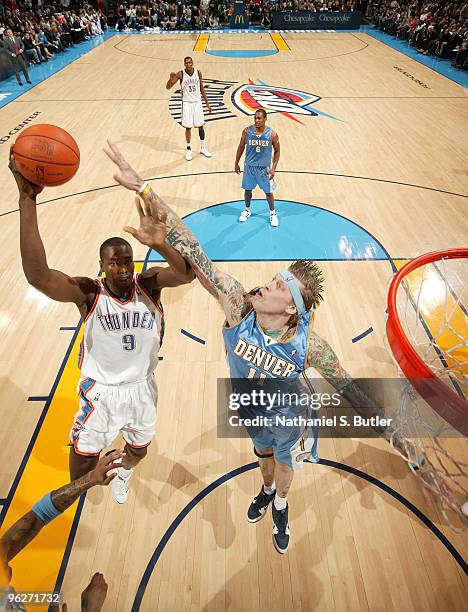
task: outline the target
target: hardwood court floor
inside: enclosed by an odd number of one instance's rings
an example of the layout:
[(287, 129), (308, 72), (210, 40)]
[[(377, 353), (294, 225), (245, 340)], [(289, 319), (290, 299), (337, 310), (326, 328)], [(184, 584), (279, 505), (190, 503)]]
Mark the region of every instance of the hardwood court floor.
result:
[[(250, 80), (315, 94), (318, 116), (271, 114), (267, 122), (279, 133), (281, 144), (277, 197), (336, 213), (364, 229), (385, 248), (390, 258), (410, 258), (427, 251), (467, 245), (466, 93), (463, 88), (362, 33), (283, 34), (289, 50), (263, 58), (226, 58), (193, 51), (196, 35), (151, 35), (114, 37), (1, 110), (2, 132), (7, 132), (37, 111), (35, 122), (59, 124), (75, 136), (82, 154), (81, 170), (69, 184), (45, 191), (40, 197), (39, 222), (50, 266), (74, 275), (97, 275), (99, 244), (110, 235), (123, 235), (122, 226), (136, 223), (132, 194), (114, 186), (112, 166), (100, 150), (107, 136), (115, 140), (144, 178), (152, 178), (161, 195), (182, 216), (209, 206), (241, 199), (240, 179), (232, 171), (240, 133), (251, 120), (233, 105), (231, 94)], [(272, 549), (270, 516), (256, 526), (247, 523), (244, 512), (260, 485), (258, 469), (247, 469), (227, 479), (195, 504), (172, 534), (148, 578), (140, 609), (150, 611), (403, 610), (457, 610), (467, 607), (467, 583), (461, 567), (436, 535), (398, 500), (361, 477), (329, 465), (307, 466), (297, 474), (290, 494), (292, 547), (282, 558)], [(107, 489), (91, 490), (82, 509), (73, 543), (65, 555), (62, 589), (71, 610), (76, 609), (79, 594), (95, 571), (103, 572), (110, 586), (104, 610), (129, 611), (154, 551), (176, 517), (211, 482), (255, 460), (247, 440), (221, 440), (216, 434), (216, 379), (227, 374), (220, 334), (223, 314), (207, 293), (196, 284), (165, 292), (166, 334), (157, 375), (160, 394), (157, 438), (134, 477), (128, 504), (118, 508)], [(3, 525), (7, 527), (45, 492), (67, 481), (67, 435), (76, 407), (76, 349), (79, 337), (71, 338), (78, 318), (75, 306), (51, 302), (26, 285), (19, 256), (15, 185), (6, 167), (9, 143), (2, 143), (0, 176), (5, 193), (0, 204), (2, 303), (0, 314), (0, 395), (2, 403), (0, 499), (14, 494)], [(321, 261), (326, 278), (326, 300), (317, 313), (315, 327), (331, 344), (353, 376), (395, 376), (395, 371), (383, 345), (387, 283), (393, 271), (388, 260), (346, 261), (346, 248), (341, 261)], [(319, 445), (320, 457), (358, 469), (396, 490), (426, 515), (466, 560), (467, 540), (446, 528), (434, 503), (400, 459), (380, 440), (322, 440)], [(198, 137), (194, 135), (194, 161), (185, 162), (183, 131), (169, 112), (171, 93), (164, 89), (170, 71), (181, 69), (183, 56), (190, 55), (207, 80), (229, 82), (223, 100), (226, 118), (206, 123), (207, 143), (214, 156), (210, 161), (198, 155)], [(13, 562), (15, 588), (22, 591), (54, 588), (75, 514), (75, 507), (51, 525)], [(259, 262), (228, 261), (219, 265), (251, 288), (286, 266), (266, 251)], [(215, 35), (211, 35), (206, 50), (275, 49), (270, 35)], [(270, 242), (281, 241), (291, 222), (277, 207), (282, 224)], [(314, 254), (319, 241), (312, 218), (306, 227)], [(30, 396), (46, 397), (58, 379), (52, 401), (27, 401)], [(135, 259), (145, 260), (146, 249), (135, 243)], [(357, 343), (351, 340), (370, 326), (374, 331)], [(182, 328), (206, 342), (201, 344), (180, 333)]]

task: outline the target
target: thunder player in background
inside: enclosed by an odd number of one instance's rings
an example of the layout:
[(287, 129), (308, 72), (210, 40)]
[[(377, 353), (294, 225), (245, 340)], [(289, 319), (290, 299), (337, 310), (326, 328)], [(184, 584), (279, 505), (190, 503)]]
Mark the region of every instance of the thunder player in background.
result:
[(166, 89), (170, 89), (178, 82), (180, 82), (182, 99), (182, 125), (185, 129), (185, 134), (187, 146), (186, 156), (185, 157), (187, 161), (191, 161), (193, 156), (191, 146), (191, 130), (193, 127), (198, 128), (200, 140), (200, 153), (210, 159), (211, 154), (206, 147), (205, 143), (204, 116), (203, 107), (201, 99), (202, 95), (210, 114), (211, 110), (203, 83), (201, 71), (194, 69), (192, 57), (184, 57), (184, 69), (176, 73), (172, 72), (166, 85)]
[(195, 277), (179, 253), (167, 245), (165, 224), (146, 215), (139, 206), (140, 229), (150, 226), (160, 252), (171, 267), (153, 267), (141, 274), (134, 275), (133, 249), (126, 240), (116, 237), (107, 240), (100, 246), (100, 267), (106, 278), (94, 279), (83, 277), (71, 277), (62, 272), (49, 268), (37, 221), (36, 197), (43, 189), (30, 183), (17, 172), (11, 155), (10, 166), (19, 188), (20, 228), (20, 246), (23, 269), (29, 283), (54, 301), (75, 303), (84, 322), (84, 334), (80, 349), (79, 364), (81, 375), (78, 389), (80, 406), (70, 434), (70, 478), (75, 480), (91, 470), (97, 465), (101, 451), (111, 443), (120, 432), (125, 440), (125, 456), (112, 485), (113, 495), (118, 503), (124, 503), (128, 496), (128, 483), (135, 465), (144, 457), (155, 432), (157, 391), (154, 375), (164, 328), (163, 313), (160, 299), (162, 287), (174, 287), (189, 282)]
[[(280, 156), (280, 146), (278, 134), (266, 125), (267, 112), (263, 109), (258, 109), (254, 116), (254, 125), (248, 127), (243, 130), (240, 142), (237, 150), (235, 162), (235, 173), (240, 174), (239, 163), (245, 148), (245, 160), (242, 183), (244, 191), (245, 207), (239, 218), (239, 222), (246, 222), (251, 215), (251, 207), (252, 190), (258, 185), (264, 192), (270, 208), (270, 223), (274, 228), (280, 224), (275, 211), (274, 197), (273, 193), (275, 172)], [(272, 149), (274, 152), (272, 162)]]
[[(156, 195), (150, 184), (144, 182), (125, 160), (116, 146), (110, 142), (106, 152), (120, 170), (113, 178), (123, 186), (138, 193), (153, 216), (163, 216), (169, 229), (166, 240), (189, 262), (202, 285), (218, 300), (226, 315), (223, 335), (232, 377), (256, 378), (261, 377), (276, 378), (286, 381), (298, 379), (308, 367), (313, 367), (350, 401), (356, 412), (381, 415), (382, 411), (360, 388), (340, 364), (338, 358), (329, 344), (312, 330), (313, 313), (322, 299), (323, 275), (314, 263), (306, 260), (295, 262), (287, 269), (279, 272), (259, 290), (248, 294), (237, 280), (217, 268), (206, 255), (196, 238), (179, 217)], [(247, 517), (250, 522), (256, 522), (264, 516), (268, 506), (272, 503), (273, 539), (276, 550), (281, 553), (287, 552), (290, 539), (287, 496), (293, 477), (293, 468), (307, 457), (306, 450), (313, 451), (312, 440), (305, 439), (303, 431), (278, 427), (271, 428), (265, 427), (260, 433), (247, 428), (254, 445), (254, 451), (259, 460), (263, 483), (261, 490), (248, 509)], [(153, 248), (153, 238), (149, 232), (126, 228), (137, 240)], [(251, 406), (250, 410), (261, 416), (266, 411)], [(386, 438), (390, 439), (390, 432), (381, 429)]]

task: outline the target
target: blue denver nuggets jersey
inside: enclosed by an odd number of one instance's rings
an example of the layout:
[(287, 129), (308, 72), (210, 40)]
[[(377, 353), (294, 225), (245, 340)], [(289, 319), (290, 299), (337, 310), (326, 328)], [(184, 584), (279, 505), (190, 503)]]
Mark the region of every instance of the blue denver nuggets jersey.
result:
[(230, 370), (231, 378), (274, 378), (292, 382), (306, 369), (307, 351), (312, 314), (310, 310), (301, 315), (295, 334), (289, 342), (279, 343), (262, 332), (257, 322), (255, 310), (252, 310), (239, 324), (233, 327), (223, 327), (223, 336)]
[(251, 166), (269, 167), (271, 165), (272, 155), (272, 132), (271, 128), (267, 127), (261, 136), (254, 133), (254, 126), (249, 126), (246, 137), (245, 160), (245, 164)]

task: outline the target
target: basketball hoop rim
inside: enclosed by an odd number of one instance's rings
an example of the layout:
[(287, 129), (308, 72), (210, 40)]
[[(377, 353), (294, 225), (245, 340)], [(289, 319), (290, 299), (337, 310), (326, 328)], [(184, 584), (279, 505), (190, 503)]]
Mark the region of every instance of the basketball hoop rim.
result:
[[(453, 391), (432, 372), (415, 350), (407, 337), (399, 320), (396, 301), (398, 289), (404, 277), (421, 266), (445, 259), (459, 259), (468, 258), (468, 248), (459, 248), (437, 251), (424, 254), (406, 263), (393, 278), (390, 285), (387, 302), (388, 314), (386, 325), (386, 332), (391, 350), (402, 371), (416, 389), (437, 412), (442, 413), (445, 419), (459, 431), (468, 436), (468, 402)], [(430, 382), (431, 396), (434, 392), (438, 397), (426, 397), (416, 382), (419, 378)]]

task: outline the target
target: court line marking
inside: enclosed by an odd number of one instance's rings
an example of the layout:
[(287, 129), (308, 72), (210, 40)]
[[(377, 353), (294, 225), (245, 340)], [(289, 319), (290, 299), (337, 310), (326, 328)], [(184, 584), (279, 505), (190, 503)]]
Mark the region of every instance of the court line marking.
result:
[[(167, 544), (177, 528), (196, 505), (222, 484), (243, 473), (259, 467), (258, 461), (237, 468), (220, 477), (208, 485), (201, 491), (182, 509), (169, 526), (157, 545), (148, 563), (139, 585), (132, 607), (130, 612), (138, 612), (140, 608), (149, 580), (158, 561)], [(378, 479), (358, 469), (340, 462), (320, 458), (319, 464), (342, 470), (365, 480), (379, 488), (401, 503), (426, 525), (446, 548), (467, 575), (468, 567), (461, 555), (455, 547), (424, 513), (397, 491)]]
[(27, 399), (27, 401), (38, 402), (44, 402), (48, 400), (49, 398), (49, 396), (29, 396)]
[[(72, 550), (86, 498), (86, 492), (80, 496), (77, 509), (73, 519), (73, 521), (68, 539), (64, 552), (54, 588), (54, 593), (59, 593), (62, 586), (69, 560)], [(56, 608), (51, 605), (48, 609), (49, 612), (56, 612)]]
[(291, 50), (288, 44), (284, 38), (281, 33), (270, 32), (270, 37), (278, 51), (286, 50), (290, 51)]
[[(332, 177), (371, 181), (372, 182), (379, 182), (401, 186), (426, 190), (462, 198), (468, 198), (468, 195), (432, 187), (378, 178), (325, 172), (316, 172), (296, 170), (277, 170), (276, 173), (287, 174), (298, 174), (316, 176), (328, 176)], [(186, 178), (196, 176), (205, 176), (229, 174), (235, 174), (234, 170), (222, 171), (216, 171), (192, 173), (188, 173), (177, 175), (171, 175), (147, 178), (146, 181), (156, 181), (167, 180), (177, 178)], [(120, 187), (119, 183), (68, 194), (37, 203), (37, 206), (51, 203), (72, 197), (78, 196), (109, 189)], [(0, 213), (0, 218), (14, 213), (19, 212), (19, 208)]]
[[(428, 100), (451, 99), (462, 99), (466, 101), (466, 96), (322, 96), (321, 100), (330, 99), (382, 99), (386, 100), (403, 99)], [(102, 102), (117, 101), (121, 102), (132, 101), (167, 101), (169, 98), (112, 98), (76, 99), (45, 99), (37, 98), (33, 101), (40, 103), (55, 102), (81, 102), (85, 103), (94, 102)], [(31, 100), (27, 100), (15, 99), (10, 102), (11, 104), (22, 103), (26, 103), (31, 104)]]
[(359, 341), (365, 337), (370, 334), (374, 331), (372, 326), (360, 334), (352, 338), (351, 342), (354, 343), (358, 342)]
[(180, 330), (182, 334), (195, 341), (201, 344), (205, 345), (206, 343), (206, 341), (194, 335), (182, 328), (181, 330)]
[(81, 325), (81, 318), (80, 324), (74, 334), (67, 349), (51, 389), (50, 394), (39, 418), (18, 470), (12, 483), (7, 498), (7, 503), (3, 508), (0, 514), (0, 529), (2, 526), (6, 515), (9, 509), (10, 505), (18, 486), (37, 438), (39, 434), (44, 420), (47, 415), (50, 405), (71, 353), (78, 335)]
[(193, 48), (194, 53), (195, 52), (202, 52), (206, 50), (210, 37), (210, 35), (206, 33), (200, 33)]
[[(341, 57), (362, 51), (369, 47), (369, 44), (355, 37), (364, 46), (354, 50), (336, 55), (313, 58), (307, 58), (271, 61), (270, 64), (283, 63), (297, 63), (315, 61), (326, 59), (331, 59)], [(122, 53), (141, 58), (159, 61), (173, 62), (174, 60), (170, 58), (164, 58), (144, 55), (130, 52), (120, 48), (119, 45), (123, 44), (131, 35), (127, 35), (123, 40), (119, 40), (116, 44), (110, 46), (121, 53)], [(204, 60), (204, 63), (209, 64), (222, 64), (226, 65), (226, 61), (221, 62)], [(261, 61), (251, 61), (250, 64), (264, 63)], [(347, 32), (347, 33), (354, 37), (353, 33)]]

